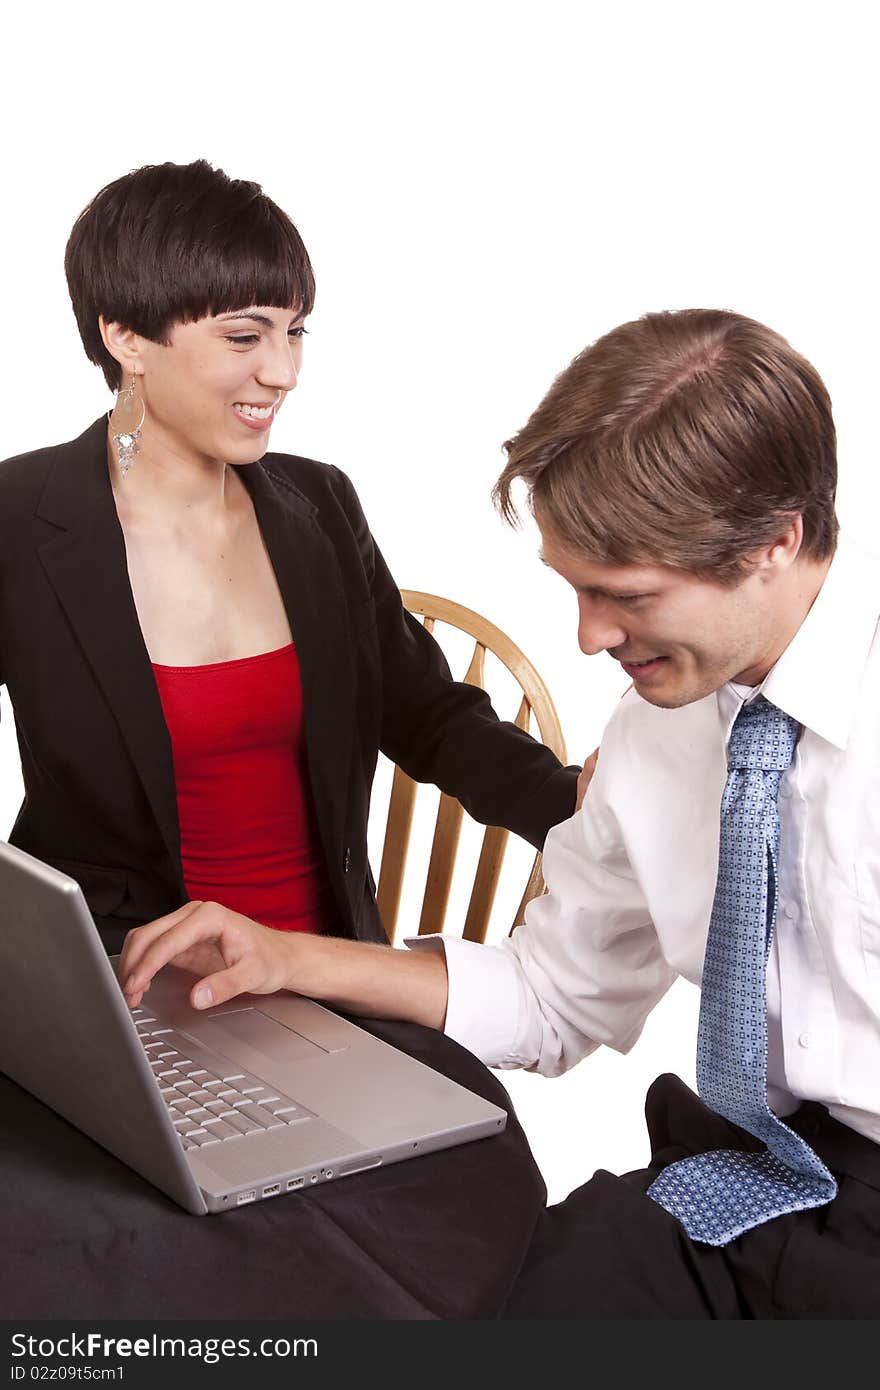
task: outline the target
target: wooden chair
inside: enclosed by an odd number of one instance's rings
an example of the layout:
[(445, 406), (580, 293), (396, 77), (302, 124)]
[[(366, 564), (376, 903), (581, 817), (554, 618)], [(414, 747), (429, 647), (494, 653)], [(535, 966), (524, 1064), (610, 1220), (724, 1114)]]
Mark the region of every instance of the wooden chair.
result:
[[(402, 602), (410, 612), (423, 618), (425, 628), (433, 633), (436, 621), (447, 624), (475, 638), (474, 652), (463, 681), (484, 688), (485, 651), (491, 651), (515, 678), (523, 693), (514, 724), (527, 732), (533, 713), (540, 739), (565, 763), (566, 753), (560, 723), (547, 687), (529, 660), (504, 632), (479, 614), (451, 600), (415, 591), (401, 590)], [(394, 940), (413, 816), (417, 786), (399, 767), (395, 767), (377, 893), (379, 910), (390, 941)], [(461, 803), (446, 794), (441, 794), (418, 929), (419, 935), (442, 932), (450, 893), (463, 813)], [(466, 940), (484, 942), (501, 870), (509, 831), (491, 826), (485, 830), (462, 934)], [(510, 931), (522, 922), (527, 903), (545, 891), (538, 851)]]

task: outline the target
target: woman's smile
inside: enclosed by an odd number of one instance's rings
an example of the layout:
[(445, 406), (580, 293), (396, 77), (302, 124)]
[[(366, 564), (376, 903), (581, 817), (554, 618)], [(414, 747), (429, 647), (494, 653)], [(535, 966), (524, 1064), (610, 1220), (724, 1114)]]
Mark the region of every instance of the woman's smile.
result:
[(234, 403), (233, 412), (237, 420), (249, 429), (259, 431), (268, 431), (274, 421), (275, 416), (281, 404), (281, 399), (269, 404), (253, 404), (241, 402)]

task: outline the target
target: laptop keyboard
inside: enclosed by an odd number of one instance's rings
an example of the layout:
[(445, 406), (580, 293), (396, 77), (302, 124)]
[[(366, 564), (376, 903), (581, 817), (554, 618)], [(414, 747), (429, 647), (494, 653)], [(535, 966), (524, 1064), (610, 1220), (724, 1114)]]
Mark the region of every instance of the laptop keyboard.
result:
[(151, 1016), (148, 1010), (140, 1007), (131, 1011), (136, 1028), (183, 1148), (188, 1150), (237, 1139), (309, 1120), (312, 1115), (288, 1097), (231, 1063), (222, 1070), (223, 1059)]

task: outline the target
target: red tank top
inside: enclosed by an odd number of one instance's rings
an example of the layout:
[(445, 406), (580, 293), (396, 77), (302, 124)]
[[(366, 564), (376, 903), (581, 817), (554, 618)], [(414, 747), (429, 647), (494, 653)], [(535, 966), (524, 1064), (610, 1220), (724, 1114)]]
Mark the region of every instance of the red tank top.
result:
[(328, 925), (329, 893), (306, 771), (301, 680), (294, 644), (253, 657), (193, 667), (152, 665), (172, 745), (185, 884), (191, 899), (212, 900), (279, 930), (320, 932)]

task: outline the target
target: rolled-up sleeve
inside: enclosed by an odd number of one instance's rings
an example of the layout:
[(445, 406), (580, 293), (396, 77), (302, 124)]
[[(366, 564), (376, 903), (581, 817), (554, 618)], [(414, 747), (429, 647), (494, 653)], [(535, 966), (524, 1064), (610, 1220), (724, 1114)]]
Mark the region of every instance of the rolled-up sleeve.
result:
[(581, 811), (548, 833), (542, 865), (548, 892), (528, 905), (525, 923), (498, 946), (481, 946), (452, 937), (408, 940), (406, 945), (445, 950), (450, 994), (444, 1031), (493, 1067), (534, 1069), (546, 1075), (561, 1074), (603, 1043), (623, 1053), (634, 1045), (651, 1010), (675, 979), (675, 971), (666, 963), (643, 895), (626, 854), (624, 842), (604, 802), (597, 776)]
[(522, 1008), (520, 970), (516, 958), (505, 949), (438, 935), (406, 939), (405, 943), (410, 949), (445, 949), (448, 981), (448, 996), (444, 1032), (483, 1060), (487, 1065), (499, 1067), (521, 1066), (511, 1049), (519, 1030)]

